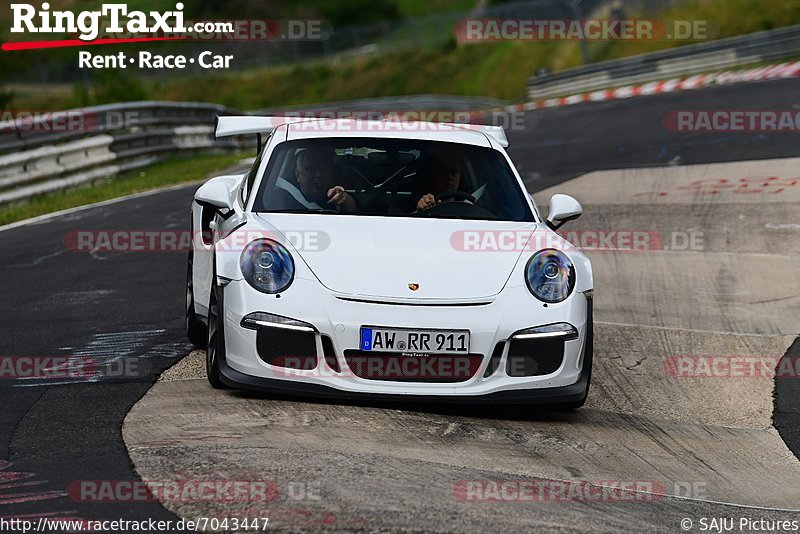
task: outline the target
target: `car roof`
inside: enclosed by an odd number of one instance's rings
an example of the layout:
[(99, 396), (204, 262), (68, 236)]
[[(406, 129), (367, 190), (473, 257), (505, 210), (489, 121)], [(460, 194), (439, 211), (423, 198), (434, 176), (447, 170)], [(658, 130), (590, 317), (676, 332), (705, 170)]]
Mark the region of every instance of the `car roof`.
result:
[(471, 125), (457, 125), (446, 123), (437, 123), (421, 121), (375, 121), (344, 118), (330, 119), (321, 118), (317, 119), (302, 119), (285, 123), (287, 131), (286, 140), (352, 137), (379, 138), (412, 139), (451, 142), (491, 148), (491, 143), (488, 137), (480, 130), (470, 128)]

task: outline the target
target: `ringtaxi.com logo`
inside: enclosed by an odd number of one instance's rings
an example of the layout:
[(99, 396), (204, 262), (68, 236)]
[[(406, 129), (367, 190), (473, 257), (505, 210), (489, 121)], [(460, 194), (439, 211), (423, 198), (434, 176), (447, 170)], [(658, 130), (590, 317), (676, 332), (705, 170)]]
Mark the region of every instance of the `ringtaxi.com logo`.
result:
[[(44, 2), (39, 9), (29, 3), (16, 3), (10, 5), (12, 16), (11, 34), (53, 34), (77, 36), (77, 40), (26, 41), (2, 43), (2, 51), (15, 51), (47, 48), (80, 46), (84, 42), (103, 44), (117, 40), (132, 42), (167, 40), (202, 41), (275, 41), (279, 40), (300, 41), (321, 41), (332, 33), (332, 26), (324, 20), (308, 19), (280, 20), (274, 19), (203, 20), (199, 21), (185, 19), (183, 2), (177, 2), (171, 11), (148, 11), (132, 10), (124, 3), (102, 4), (98, 10), (86, 10), (75, 12), (64, 10), (50, 10), (50, 3)], [(120, 52), (111, 56), (94, 56), (86, 51), (81, 51), (80, 55), (83, 68), (117, 68), (127, 68), (126, 55)], [(187, 68), (176, 64), (185, 56), (177, 55), (156, 56), (142, 52), (139, 56), (139, 66), (150, 68)], [(169, 61), (172, 65), (154, 66), (153, 61)], [(132, 57), (130, 63), (136, 63)]]
[(38, 10), (31, 4), (20, 3), (10, 5), (14, 22), (10, 29), (10, 33), (43, 33), (78, 34), (79, 40), (88, 41), (96, 40), (102, 31), (101, 20), (107, 21), (107, 28), (110, 33), (144, 33), (155, 34), (159, 32), (170, 33), (180, 33), (187, 32), (183, 13), (184, 3), (178, 2), (173, 10), (163, 12), (153, 11), (145, 12), (135, 10), (131, 12), (126, 4), (102, 4), (100, 10), (74, 12), (68, 11), (51, 11), (48, 3), (42, 3), (42, 9)]

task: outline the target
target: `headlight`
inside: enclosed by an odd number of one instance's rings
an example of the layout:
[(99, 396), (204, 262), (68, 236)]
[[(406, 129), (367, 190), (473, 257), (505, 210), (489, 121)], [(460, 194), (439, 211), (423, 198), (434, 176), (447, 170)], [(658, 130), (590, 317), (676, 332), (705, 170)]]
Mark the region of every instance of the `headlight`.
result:
[(547, 249), (538, 252), (532, 256), (526, 267), (525, 274), (527, 286), (533, 295), (540, 300), (547, 303), (556, 303), (565, 300), (573, 290), (575, 283), (575, 270), (569, 258), (563, 253), (554, 249)]
[(268, 239), (257, 239), (247, 245), (241, 255), (240, 260), (240, 267), (246, 281), (258, 291), (271, 294), (283, 292), (292, 282), (294, 277), (294, 263), (292, 257), (285, 247), (275, 241)]

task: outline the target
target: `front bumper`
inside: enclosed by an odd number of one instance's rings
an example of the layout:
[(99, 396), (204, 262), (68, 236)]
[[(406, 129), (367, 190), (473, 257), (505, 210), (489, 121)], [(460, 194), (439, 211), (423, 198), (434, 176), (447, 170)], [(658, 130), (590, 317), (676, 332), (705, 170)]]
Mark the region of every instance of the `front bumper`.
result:
[(222, 382), (231, 387), (268, 393), (336, 400), (348, 400), (353, 401), (378, 399), (389, 402), (407, 402), (411, 400), (421, 403), (436, 403), (497, 404), (567, 404), (579, 402), (586, 397), (590, 379), (592, 355), (588, 354), (586, 360), (587, 364), (582, 371), (577, 382), (569, 386), (501, 391), (480, 395), (413, 395), (377, 393), (359, 393), (341, 390), (326, 385), (257, 377), (246, 375), (231, 368), (224, 360), (219, 363)]
[[(316, 281), (298, 279), (280, 298), (255, 292), (245, 281), (231, 281), (224, 289), (226, 356), (220, 363), (222, 381), (232, 387), (284, 394), (355, 400), (379, 395), (382, 399), (427, 402), (570, 403), (585, 399), (591, 372), (591, 299), (580, 293), (573, 294), (565, 302), (545, 307), (523, 287), (505, 291), (488, 303), (476, 306), (418, 306), (345, 301), (320, 287)], [(344, 352), (358, 347), (360, 327), (366, 324), (403, 328), (469, 329), (471, 333), (470, 352), (483, 355), (482, 363), (472, 378), (456, 383), (443, 383), (372, 380), (349, 374)], [(322, 356), (321, 345), (316, 369), (287, 372), (285, 368), (269, 365), (257, 356), (256, 332), (239, 326), (243, 317), (256, 310), (299, 319), (314, 326), (318, 338), (323, 334), (332, 340), (339, 368), (345, 372), (337, 373), (329, 367)], [(561, 365), (554, 373), (538, 376), (509, 376), (506, 372), (508, 342), (495, 372), (485, 373), (496, 344), (508, 340), (513, 333), (523, 329), (557, 322), (568, 322), (578, 329), (578, 338), (564, 342), (564, 357)]]

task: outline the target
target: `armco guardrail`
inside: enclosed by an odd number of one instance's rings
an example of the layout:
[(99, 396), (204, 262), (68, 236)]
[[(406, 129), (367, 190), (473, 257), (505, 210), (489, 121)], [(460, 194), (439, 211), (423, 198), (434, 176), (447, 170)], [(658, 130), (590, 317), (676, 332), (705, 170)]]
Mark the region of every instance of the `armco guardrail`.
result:
[(78, 127), (56, 132), (52, 130), (52, 116), (38, 115), (27, 120), (0, 123), (0, 205), (26, 200), (34, 196), (94, 182), (127, 170), (143, 167), (163, 156), (179, 152), (215, 149), (241, 149), (255, 143), (251, 138), (235, 138), (216, 141), (213, 136), (213, 120), (217, 114), (240, 114), (237, 110), (211, 104), (155, 102), (137, 102), (70, 110), (63, 113), (73, 116)]
[(111, 135), (104, 134), (58, 146), (48, 146), (0, 157), (0, 188), (14, 187), (41, 179), (64, 173), (79, 171), (87, 167), (99, 165), (116, 159), (116, 155), (110, 150), (110, 146), (114, 139)]
[(162, 155), (186, 150), (239, 149), (250, 143), (236, 139), (219, 142), (213, 139), (213, 128), (209, 126), (184, 126), (171, 129), (146, 130), (116, 135), (103, 134), (61, 145), (44, 147), (0, 157), (0, 205), (25, 200), (30, 197), (100, 180), (124, 171), (142, 167), (151, 164)]
[[(166, 155), (187, 151), (244, 149), (256, 145), (253, 136), (215, 140), (212, 126), (215, 116), (243, 112), (212, 104), (145, 101), (85, 108), (63, 112), (83, 120), (80, 127), (61, 132), (52, 132), (52, 118), (38, 116), (22, 122), (0, 122), (0, 205), (23, 201), (34, 196), (97, 181), (127, 170), (143, 167)], [(397, 111), (426, 109), (449, 110), (482, 109), (502, 104), (495, 100), (471, 97), (450, 97), (434, 95), (371, 99), (322, 105), (324, 109), (342, 111), (365, 110), (386, 110)], [(273, 110), (274, 113), (302, 113), (296, 110)], [(302, 109), (320, 111), (319, 105)]]
[(528, 98), (535, 100), (653, 81), (659, 79), (692, 75), (711, 70), (724, 69), (764, 61), (771, 61), (800, 55), (800, 25), (772, 30), (675, 48), (627, 58), (597, 63), (540, 77), (531, 77), (528, 81)]
[(212, 124), (216, 115), (237, 114), (242, 112), (214, 104), (148, 101), (96, 106), (70, 110), (60, 113), (67, 113), (78, 125), (54, 132), (52, 115), (41, 114), (28, 118), (23, 114), (19, 114), (18, 120), (0, 122), (0, 154), (22, 150), (47, 144), (60, 143), (94, 134), (124, 130), (132, 127), (145, 128)]

